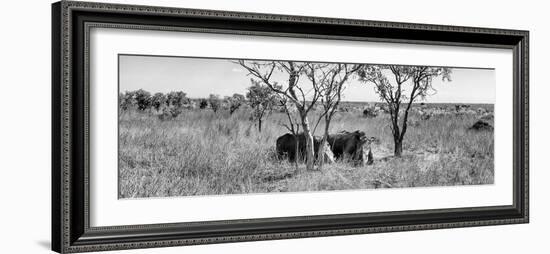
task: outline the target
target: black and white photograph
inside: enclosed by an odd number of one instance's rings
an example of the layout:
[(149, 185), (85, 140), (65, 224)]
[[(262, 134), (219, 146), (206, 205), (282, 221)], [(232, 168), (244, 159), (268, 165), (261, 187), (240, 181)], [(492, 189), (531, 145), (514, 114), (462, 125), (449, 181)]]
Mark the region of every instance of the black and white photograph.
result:
[(2, 121), (1, 139), (2, 157), (2, 253), (45, 253), (266, 254), (302, 253), (327, 254), (354, 252), (445, 254), (486, 253), (541, 253), (548, 246), (550, 173), (546, 159), (550, 140), (548, 67), (550, 36), (548, 8), (544, 1), (522, 1), (509, 4), (494, 0), (445, 2), (432, 0), (361, 1), (355, 0), (326, 1), (170, 0), (5, 1), (2, 19)]
[(494, 184), (494, 127), (494, 109), (496, 93), (495, 69), (460, 66), (446, 66), (402, 65), (390, 63), (351, 63), (306, 61), (301, 59), (283, 60), (259, 59), (233, 59), (179, 56), (119, 54), (118, 59), (118, 183), (119, 199), (212, 195), (353, 190), (447, 186), (454, 189), (462, 186)]

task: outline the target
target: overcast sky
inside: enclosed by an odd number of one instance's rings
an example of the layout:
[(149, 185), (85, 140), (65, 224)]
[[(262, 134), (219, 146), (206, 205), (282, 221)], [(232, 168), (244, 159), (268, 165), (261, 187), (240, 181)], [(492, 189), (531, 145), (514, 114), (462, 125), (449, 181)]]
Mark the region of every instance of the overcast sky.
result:
[[(226, 59), (215, 59), (176, 57), (143, 56), (119, 55), (119, 86), (120, 92), (143, 89), (152, 93), (160, 92), (183, 91), (191, 98), (200, 98), (207, 97), (211, 94), (217, 94), (221, 96), (229, 96), (235, 93), (246, 94), (246, 88), (251, 85), (250, 78), (242, 67)], [(434, 79), (433, 86), (438, 92), (434, 95), (428, 97), (424, 102), (433, 103), (495, 103), (495, 70), (485, 69), (452, 68), (452, 82), (443, 82), (440, 78)], [(366, 84), (353, 79), (348, 84), (343, 95), (343, 101), (379, 101), (379, 97), (374, 92), (373, 84)], [(285, 77), (277, 74), (274, 79), (279, 79), (281, 83), (285, 84)]]

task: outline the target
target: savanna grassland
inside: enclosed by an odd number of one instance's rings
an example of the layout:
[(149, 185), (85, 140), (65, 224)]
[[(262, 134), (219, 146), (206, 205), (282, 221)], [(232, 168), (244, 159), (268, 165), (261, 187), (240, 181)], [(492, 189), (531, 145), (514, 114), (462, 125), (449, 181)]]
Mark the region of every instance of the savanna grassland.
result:
[[(231, 115), (223, 109), (216, 113), (207, 109), (187, 109), (175, 118), (161, 120), (155, 113), (132, 110), (123, 111), (119, 116), (119, 198), (127, 198), (281, 192), (316, 191), (356, 189), (492, 184), (494, 177), (494, 143), (492, 131), (478, 131), (468, 129), (482, 116), (477, 113), (459, 114), (453, 113), (432, 115), (429, 119), (422, 118), (419, 110), (412, 110), (409, 120), (409, 127), (404, 140), (402, 157), (393, 157), (393, 144), (388, 113), (369, 118), (363, 116), (360, 102), (352, 110), (336, 112), (331, 124), (331, 132), (362, 130), (369, 136), (377, 137), (380, 142), (371, 145), (375, 164), (356, 167), (343, 161), (324, 165), (323, 170), (307, 171), (303, 162), (297, 171), (294, 164), (276, 159), (275, 140), (288, 131), (280, 125), (286, 122), (286, 114), (277, 112), (271, 113), (265, 120), (260, 133), (255, 121), (249, 121), (250, 111), (244, 107)], [(321, 135), (322, 122), (314, 135)], [(310, 117), (312, 122), (316, 119), (315, 111)], [(492, 112), (492, 105), (484, 105), (488, 110)], [(450, 104), (442, 107), (453, 108)]]

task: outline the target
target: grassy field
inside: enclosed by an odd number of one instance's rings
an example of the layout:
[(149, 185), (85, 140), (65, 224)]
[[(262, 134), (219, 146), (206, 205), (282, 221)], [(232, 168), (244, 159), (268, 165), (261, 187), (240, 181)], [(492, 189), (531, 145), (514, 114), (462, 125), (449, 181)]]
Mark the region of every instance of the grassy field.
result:
[[(419, 115), (412, 113), (404, 144), (404, 155), (400, 158), (392, 157), (393, 141), (390, 133), (388, 115), (382, 114), (374, 118), (364, 118), (360, 111), (338, 112), (331, 125), (331, 132), (363, 130), (369, 136), (379, 137), (381, 143), (372, 145), (375, 163), (364, 167), (355, 167), (343, 162), (325, 165), (322, 171), (306, 171), (304, 164), (297, 172), (294, 165), (284, 161), (277, 161), (275, 154), (275, 140), (287, 131), (280, 125), (286, 121), (284, 113), (273, 113), (266, 119), (261, 133), (258, 132), (254, 122), (249, 120), (250, 113), (243, 108), (231, 116), (225, 111), (216, 113), (210, 110), (185, 110), (176, 119), (161, 121), (154, 113), (130, 111), (121, 112), (119, 118), (119, 198), (126, 198), (249, 193), (282, 192), (433, 186), (492, 184), (494, 177), (494, 149), (493, 132), (467, 130), (481, 116), (473, 114), (452, 114), (436, 116), (422, 121)], [(320, 135), (323, 128), (321, 123), (316, 134)], [(492, 105), (487, 106), (492, 110)]]

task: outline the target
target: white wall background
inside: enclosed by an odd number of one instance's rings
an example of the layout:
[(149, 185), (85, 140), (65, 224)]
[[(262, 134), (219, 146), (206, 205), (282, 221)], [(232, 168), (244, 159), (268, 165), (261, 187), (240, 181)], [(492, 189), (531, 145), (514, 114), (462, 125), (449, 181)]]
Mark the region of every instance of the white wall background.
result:
[[(550, 224), (550, 204), (546, 195), (550, 190), (550, 185), (545, 183), (550, 176), (545, 158), (546, 144), (550, 139), (545, 126), (550, 123), (546, 118), (547, 96), (550, 91), (544, 68), (548, 67), (547, 59), (550, 55), (550, 32), (548, 28), (547, 6), (544, 1), (490, 1), (468, 0), (445, 2), (438, 0), (419, 0), (371, 1), (349, 0), (330, 1), (298, 0), (258, 1), (234, 0), (230, 1), (216, 0), (160, 1), (146, 0), (119, 0), (114, 2), (176, 6), (211, 9), (349, 18), (503, 28), (526, 29), (531, 31), (531, 115), (531, 223), (526, 225), (515, 225), (348, 236), (240, 243), (127, 251), (121, 253), (331, 253), (339, 252), (352, 253), (507, 253), (511, 252), (534, 253), (543, 253), (547, 251), (547, 228)], [(4, 2), (2, 6), (0, 52), (0, 108), (2, 113), (0, 129), (0, 168), (2, 172), (0, 180), (0, 191), (2, 206), (0, 213), (0, 253), (48, 253), (50, 241), (50, 31), (50, 1), (28, 0)]]

